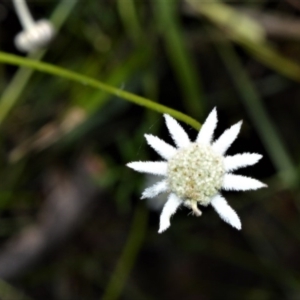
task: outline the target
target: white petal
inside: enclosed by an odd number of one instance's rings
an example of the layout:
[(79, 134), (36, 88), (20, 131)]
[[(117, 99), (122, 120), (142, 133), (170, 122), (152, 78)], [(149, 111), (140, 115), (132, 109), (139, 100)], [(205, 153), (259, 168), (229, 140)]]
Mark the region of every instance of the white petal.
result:
[(168, 188), (167, 183), (165, 180), (163, 181), (161, 181), (144, 190), (144, 193), (143, 191), (141, 199), (150, 198), (152, 198), (163, 192), (167, 191)]
[(242, 123), (242, 121), (239, 122), (232, 126), (228, 129), (214, 142), (212, 146), (214, 150), (220, 154), (224, 154), (234, 141), (236, 139), (241, 127)]
[(189, 137), (188, 136), (184, 129), (181, 126), (175, 119), (170, 116), (166, 114), (164, 114), (166, 124), (171, 135), (175, 143), (178, 148), (187, 147), (190, 143)]
[(239, 230), (241, 229), (241, 223), (239, 218), (235, 211), (229, 206), (227, 202), (222, 196), (218, 194), (219, 195), (214, 196), (212, 200), (211, 199), (211, 204), (215, 210), (219, 215), (221, 219), (228, 223), (232, 226)]
[(170, 145), (165, 142), (157, 137), (152, 135), (145, 134), (145, 138), (146, 138), (148, 144), (163, 158), (167, 160), (174, 156), (177, 151), (177, 149)]
[(205, 121), (201, 128), (197, 138), (196, 141), (197, 143), (206, 144), (210, 144), (212, 140), (215, 128), (216, 128), (217, 122), (217, 113), (216, 108), (214, 108)]
[(162, 212), (160, 216), (160, 222), (159, 229), (158, 233), (161, 233), (165, 231), (170, 225), (170, 219), (173, 214), (175, 214), (175, 213), (177, 209), (182, 203), (182, 202), (176, 195), (172, 193), (170, 195), (168, 200), (164, 206)]
[(135, 170), (136, 171), (144, 173), (148, 173), (158, 175), (166, 175), (167, 173), (167, 162), (145, 162), (139, 161), (137, 162), (132, 162), (127, 164), (127, 166)]
[(229, 174), (225, 174), (224, 177), (222, 187), (225, 190), (234, 190), (239, 191), (254, 190), (268, 186), (263, 183), (255, 179), (248, 177), (239, 175)]
[(227, 172), (236, 170), (240, 168), (256, 164), (262, 157), (262, 155), (254, 153), (245, 153), (241, 154), (237, 154), (233, 156), (226, 156), (224, 159), (224, 163), (225, 171)]

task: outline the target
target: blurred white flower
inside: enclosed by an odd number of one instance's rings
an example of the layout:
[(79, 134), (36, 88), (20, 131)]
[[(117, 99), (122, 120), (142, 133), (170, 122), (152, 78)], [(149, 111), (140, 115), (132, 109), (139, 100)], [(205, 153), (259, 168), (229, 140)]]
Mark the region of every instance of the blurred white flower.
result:
[(16, 12), (18, 16), (23, 29), (15, 38), (15, 44), (17, 48), (21, 51), (26, 52), (32, 52), (40, 49), (47, 46), (53, 39), (55, 35), (55, 30), (51, 22), (45, 19), (40, 20), (36, 22), (33, 18), (30, 12), (25, 0), (13, 0), (14, 5)]
[(203, 124), (195, 142), (191, 142), (187, 134), (177, 121), (168, 115), (164, 115), (167, 127), (177, 148), (172, 146), (155, 136), (146, 134), (145, 137), (148, 143), (165, 161), (153, 162), (144, 162), (140, 161), (128, 163), (127, 166), (139, 172), (147, 173), (157, 175), (164, 176), (164, 179), (144, 190), (141, 198), (152, 198), (164, 192), (168, 192), (169, 196), (167, 201), (164, 206), (160, 218), (159, 233), (165, 231), (170, 225), (170, 218), (176, 211), (181, 204), (191, 209), (196, 216), (200, 216), (201, 212), (198, 207), (198, 204), (206, 206), (211, 204), (215, 210), (223, 220), (239, 230), (241, 229), (241, 222), (235, 211), (231, 208), (219, 192), (221, 189), (226, 190), (234, 190), (238, 191), (255, 190), (259, 188), (266, 187), (266, 185), (255, 179), (239, 175), (232, 174), (232, 172), (240, 168), (256, 164), (263, 157), (259, 154), (249, 153), (237, 154), (233, 156), (226, 156), (224, 155), (236, 138), (240, 130), (242, 122), (239, 122), (225, 131), (216, 141), (212, 142), (214, 133), (217, 123), (217, 113), (215, 108)]

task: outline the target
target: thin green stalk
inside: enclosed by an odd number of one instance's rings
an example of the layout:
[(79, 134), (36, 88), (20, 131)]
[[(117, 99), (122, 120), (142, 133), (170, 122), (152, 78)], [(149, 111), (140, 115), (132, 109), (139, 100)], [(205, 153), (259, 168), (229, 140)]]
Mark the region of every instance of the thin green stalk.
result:
[(104, 293), (103, 297), (100, 298), (103, 300), (111, 300), (118, 299), (121, 294), (127, 279), (134, 265), (137, 256), (141, 248), (144, 237), (147, 229), (148, 211), (144, 207), (138, 206), (136, 210), (134, 218), (132, 224), (129, 236), (121, 256), (117, 264), (116, 268), (106, 289)]
[(216, 48), (220, 55), (231, 77), (252, 120), (272, 160), (275, 167), (276, 167), (283, 182), (289, 186), (292, 186), (297, 180), (297, 173), (294, 167), (294, 165), (287, 151), (281, 138), (277, 132), (273, 123), (262, 103), (260, 96), (248, 75), (242, 65), (230, 42), (223, 41), (222, 47), (218, 46)]
[[(14, 65), (27, 67), (33, 69), (46, 73), (71, 80), (82, 84), (88, 86), (105, 91), (106, 92), (141, 106), (143, 106), (153, 110), (161, 113), (165, 113), (169, 114), (178, 119), (188, 124), (198, 130), (200, 127), (200, 123), (195, 120), (187, 115), (168, 107), (154, 102), (150, 100), (145, 98), (125, 91), (106, 84), (102, 82), (87, 76), (50, 64), (33, 60), (10, 54), (4, 52), (0, 52), (0, 62)], [(0, 123), (2, 122), (5, 116), (0, 109)]]
[(144, 36), (143, 33), (139, 20), (135, 2), (134, 0), (118, 0), (117, 3), (118, 9), (125, 28), (128, 34), (137, 44), (141, 42), (142, 41)]
[[(28, 82), (34, 72), (33, 69), (24, 68), (20, 68), (16, 73), (12, 79), (9, 84), (3, 92), (1, 97), (0, 108), (0, 124), (6, 118), (13, 107), (17, 102)], [(53, 23), (57, 32), (61, 28), (64, 23), (78, 0), (65, 0), (60, 2), (59, 2), (50, 19)], [(48, 50), (41, 50), (41, 51), (29, 54), (28, 57), (37, 61), (41, 60), (44, 56)]]
[[(122, 86), (123, 83), (128, 81), (128, 78), (134, 77), (134, 75), (148, 64), (150, 57), (149, 51), (143, 47), (137, 49), (131, 53), (129, 57), (124, 60), (120, 61), (118, 67), (111, 70), (111, 73), (106, 76), (105, 79), (106, 83), (116, 86)], [(86, 109), (88, 113), (93, 111), (98, 110), (110, 99), (110, 95), (103, 93), (100, 89), (93, 92), (87, 103), (86, 99), (80, 100), (82, 101), (81, 106)]]
[(177, 1), (175, 0), (158, 0), (153, 3), (155, 3), (156, 13), (160, 26), (160, 30), (164, 39), (168, 56), (173, 67), (179, 83), (183, 92), (184, 100), (183, 104), (187, 112), (196, 116), (203, 117), (204, 109), (204, 96), (203, 94), (201, 80), (190, 54), (184, 42), (184, 38), (176, 12), (175, 10)]

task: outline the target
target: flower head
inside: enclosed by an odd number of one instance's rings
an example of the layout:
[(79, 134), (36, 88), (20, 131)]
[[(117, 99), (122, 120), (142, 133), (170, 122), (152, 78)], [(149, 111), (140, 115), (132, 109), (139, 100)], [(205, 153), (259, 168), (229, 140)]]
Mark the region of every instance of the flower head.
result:
[(232, 172), (240, 168), (256, 164), (262, 157), (260, 154), (252, 153), (237, 154), (233, 156), (225, 156), (225, 153), (237, 137), (241, 127), (242, 122), (239, 122), (225, 131), (216, 141), (212, 142), (214, 133), (217, 123), (217, 112), (214, 108), (204, 123), (197, 137), (195, 142), (191, 142), (187, 134), (177, 121), (168, 115), (164, 115), (167, 127), (177, 147), (171, 146), (159, 138), (152, 135), (145, 135), (147, 142), (165, 161), (153, 162), (140, 162), (142, 161), (128, 163), (127, 166), (139, 172), (148, 173), (156, 175), (165, 176), (163, 180), (144, 190), (142, 198), (152, 198), (163, 192), (169, 192), (169, 197), (163, 208), (160, 218), (159, 234), (165, 231), (170, 225), (170, 218), (175, 213), (179, 206), (183, 205), (191, 209), (193, 213), (197, 216), (201, 215), (198, 205), (206, 206), (211, 204), (215, 210), (223, 220), (237, 229), (241, 230), (241, 223), (239, 218), (235, 211), (230, 207), (225, 199), (220, 195), (220, 190), (239, 190), (244, 191), (257, 189), (267, 186), (255, 179), (239, 175), (232, 174)]

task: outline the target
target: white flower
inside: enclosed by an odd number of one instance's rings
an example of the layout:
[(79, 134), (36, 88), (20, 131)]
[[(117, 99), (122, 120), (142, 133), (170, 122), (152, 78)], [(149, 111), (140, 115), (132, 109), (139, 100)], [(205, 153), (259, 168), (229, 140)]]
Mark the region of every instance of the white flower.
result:
[(240, 168), (256, 164), (263, 157), (259, 154), (249, 153), (237, 154), (233, 156), (225, 156), (225, 153), (237, 137), (241, 127), (242, 122), (239, 122), (225, 131), (216, 141), (212, 142), (214, 133), (217, 123), (217, 113), (215, 108), (203, 124), (195, 142), (191, 142), (187, 134), (177, 121), (168, 115), (164, 115), (167, 127), (177, 148), (172, 146), (155, 136), (146, 134), (145, 137), (148, 143), (165, 161), (153, 162), (144, 162), (140, 161), (128, 163), (127, 166), (139, 172), (148, 173), (165, 177), (163, 180), (144, 190), (141, 198), (152, 198), (163, 192), (168, 192), (169, 196), (168, 200), (164, 206), (160, 218), (159, 234), (165, 231), (170, 225), (170, 218), (176, 211), (181, 204), (191, 209), (196, 216), (200, 216), (201, 212), (198, 207), (198, 204), (206, 206), (211, 204), (215, 210), (223, 220), (239, 230), (241, 229), (241, 223), (239, 218), (235, 211), (231, 208), (219, 192), (221, 189), (226, 190), (234, 190), (238, 191), (255, 190), (259, 188), (266, 187), (266, 185), (255, 179), (239, 175), (232, 174), (232, 172)]

